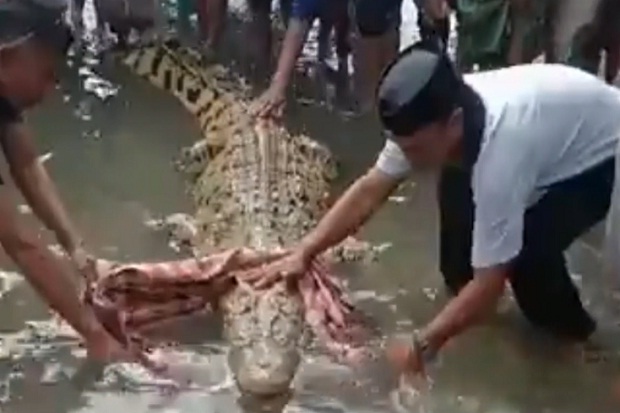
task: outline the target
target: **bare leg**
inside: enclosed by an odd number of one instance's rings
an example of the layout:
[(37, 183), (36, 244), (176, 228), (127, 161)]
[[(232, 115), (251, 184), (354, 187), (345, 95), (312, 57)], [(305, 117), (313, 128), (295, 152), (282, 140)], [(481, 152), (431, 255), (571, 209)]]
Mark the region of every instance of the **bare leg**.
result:
[(196, 0), (196, 5), (198, 20), (198, 34), (201, 41), (206, 41), (208, 37), (208, 25), (209, 27), (207, 8), (207, 3), (211, 0)]
[(522, 15), (519, 13), (513, 13), (511, 18), (513, 30), (510, 39), (509, 49), (506, 63), (509, 65), (516, 65), (524, 62), (524, 40), (526, 28), (526, 16)]
[(545, 10), (544, 23), (544, 46), (545, 63), (556, 63), (558, 59), (556, 54), (555, 39), (555, 27), (553, 22), (557, 19), (559, 14), (558, 11), (559, 9), (557, 0), (551, 0)]
[(318, 53), (317, 60), (320, 65), (324, 65), (329, 55), (330, 49), (330, 43), (332, 30), (334, 26), (331, 18), (321, 18), (319, 28), (318, 39)]
[(342, 1), (338, 8), (334, 23), (336, 51), (338, 61), (337, 90), (338, 99), (341, 101), (348, 98), (349, 90), (349, 63), (348, 59), (351, 52), (350, 41), (350, 21), (348, 13), (348, 2)]
[(280, 0), (280, 17), (286, 28), (287, 26), (288, 28), (288, 23), (291, 15), (292, 5), (292, 0)]
[(371, 111), (374, 106), (376, 88), (383, 70), (388, 63), (396, 57), (399, 49), (400, 29), (401, 0), (383, 0), (379, 2), (375, 0), (355, 0), (355, 17), (358, 35), (354, 49), (356, 80), (356, 89), (359, 108), (363, 113)]
[(271, 62), (272, 52), (271, 10), (271, 0), (248, 0), (248, 4), (250, 9), (252, 20), (249, 26), (248, 37), (248, 44), (251, 44), (250, 50), (252, 59), (255, 63), (255, 68), (260, 73), (266, 73)]
[(81, 31), (83, 28), (83, 11), (85, 3), (85, 0), (73, 0), (71, 3), (71, 23), (76, 31)]
[(206, 46), (208, 51), (217, 51), (225, 28), (227, 15), (228, 4), (228, 0), (201, 0), (206, 3), (206, 4), (207, 32), (207, 42)]
[(375, 96), (375, 92), (383, 70), (388, 63), (396, 57), (399, 49), (399, 35), (398, 30), (393, 29), (389, 32), (379, 36), (359, 36), (355, 46), (357, 57), (355, 64), (355, 72), (358, 73), (356, 88), (360, 105), (360, 110), (365, 113), (371, 111), (374, 106)]
[(613, 84), (617, 76), (620, 69), (620, 48), (617, 44), (613, 49), (608, 49), (607, 52), (605, 70), (605, 78), (608, 83)]
[(109, 44), (109, 38), (107, 37), (106, 24), (107, 17), (104, 14), (104, 7), (102, 7), (102, 1), (106, 0), (94, 0), (93, 4), (95, 9), (96, 17), (95, 42), (99, 44), (102, 48), (107, 48)]

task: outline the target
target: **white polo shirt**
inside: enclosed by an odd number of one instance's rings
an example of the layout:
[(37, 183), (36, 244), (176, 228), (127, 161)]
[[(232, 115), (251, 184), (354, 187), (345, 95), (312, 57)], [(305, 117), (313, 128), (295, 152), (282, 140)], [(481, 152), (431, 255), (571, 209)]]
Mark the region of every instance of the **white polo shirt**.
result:
[[(524, 212), (542, 196), (546, 187), (579, 174), (614, 156), (617, 141), (620, 136), (620, 91), (589, 74), (578, 69), (558, 64), (528, 64), (497, 70), (466, 75), (465, 80), (480, 96), (487, 110), (485, 126), (480, 152), (473, 169), (472, 188), (475, 206), (475, 216), (472, 251), (472, 265), (476, 268), (484, 268), (508, 262), (517, 256), (522, 247)], [(395, 178), (404, 179), (412, 168), (404, 154), (394, 142), (388, 140), (375, 165), (381, 171)]]

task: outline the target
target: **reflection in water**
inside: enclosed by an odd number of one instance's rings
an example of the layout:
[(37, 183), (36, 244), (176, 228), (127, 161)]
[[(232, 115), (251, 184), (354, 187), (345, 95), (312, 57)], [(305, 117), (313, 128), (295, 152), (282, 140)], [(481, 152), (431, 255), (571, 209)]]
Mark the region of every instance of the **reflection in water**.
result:
[[(166, 259), (175, 257), (163, 238), (142, 225), (147, 219), (190, 210), (182, 179), (171, 171), (170, 159), (199, 135), (192, 118), (171, 98), (133, 77), (109, 61), (98, 61), (87, 51), (72, 58), (60, 91), (29, 119), (36, 130), (41, 153), (53, 152), (48, 164), (76, 223), (97, 255), (116, 260)], [(221, 412), (258, 412), (257, 402), (240, 398), (231, 384), (217, 322), (196, 318), (165, 331), (187, 343), (174, 351), (175, 368), (201, 388), (170, 395), (129, 366), (113, 366), (104, 371), (86, 363), (74, 339), (45, 333), (44, 322), (24, 330), (24, 320), (45, 320), (49, 315), (29, 288), (10, 273), (3, 273), (0, 312), (3, 340), (0, 355), (0, 408), (3, 412), (24, 413), (146, 411)], [(608, 292), (600, 286), (598, 260), (591, 249), (579, 244), (572, 250), (571, 261), (576, 272), (583, 275), (583, 294), (603, 326), (602, 343), (607, 360), (591, 364), (583, 363), (570, 351), (558, 351), (558, 346), (527, 327), (509, 302), (490, 323), (450, 345), (434, 373), (435, 384), (430, 395), (432, 409), (408, 411), (514, 413), (610, 413), (619, 411), (610, 398), (618, 357), (612, 349), (620, 347), (615, 315), (603, 299)], [(436, 265), (436, 219), (433, 178), (417, 175), (414, 185), (407, 183), (362, 234), (374, 241), (391, 241), (395, 246), (384, 253), (380, 262), (364, 266), (344, 266), (361, 307), (374, 315), (384, 332), (409, 331), (430, 318), (445, 300)], [(390, 393), (397, 384), (383, 361), (352, 370), (310, 353), (299, 371), (292, 399), (263, 404), (270, 411), (315, 413), (322, 412), (386, 413), (394, 411)], [(371, 121), (360, 119), (353, 121), (326, 114), (324, 108), (292, 106), (290, 120), (292, 129), (304, 129), (313, 137), (329, 144), (346, 167), (341, 187), (365, 169), (382, 143), (378, 127)], [(405, 25), (415, 21), (409, 2), (405, 2)], [(2, 254), (0, 262), (6, 271), (14, 268)]]

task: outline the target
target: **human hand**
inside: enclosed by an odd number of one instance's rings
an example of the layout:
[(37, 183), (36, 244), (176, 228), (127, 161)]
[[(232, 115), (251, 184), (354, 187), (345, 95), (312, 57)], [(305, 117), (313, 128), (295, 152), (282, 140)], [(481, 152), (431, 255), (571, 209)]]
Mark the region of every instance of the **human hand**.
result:
[(81, 245), (68, 252), (71, 261), (76, 270), (81, 274), (88, 285), (92, 284), (98, 279), (97, 260)]
[(279, 281), (286, 279), (293, 279), (306, 273), (310, 266), (310, 260), (301, 249), (293, 249), (278, 253), (283, 255), (275, 261), (267, 265), (250, 270), (240, 276), (239, 278), (258, 289), (262, 289), (267, 288)]
[(162, 372), (165, 368), (163, 365), (152, 360), (140, 349), (133, 347), (124, 345), (103, 329), (92, 333), (85, 337), (85, 345), (87, 352), (88, 358), (96, 362), (106, 364), (118, 362), (131, 362), (140, 364), (149, 370), (157, 373)]
[(393, 339), (387, 344), (386, 355), (389, 362), (400, 376), (409, 377), (426, 377), (426, 369), (424, 353), (416, 334), (414, 332), (414, 339), (401, 337)]
[(286, 102), (285, 90), (277, 85), (273, 84), (254, 102), (252, 109), (252, 113), (259, 118), (268, 118), (279, 119), (282, 117)]

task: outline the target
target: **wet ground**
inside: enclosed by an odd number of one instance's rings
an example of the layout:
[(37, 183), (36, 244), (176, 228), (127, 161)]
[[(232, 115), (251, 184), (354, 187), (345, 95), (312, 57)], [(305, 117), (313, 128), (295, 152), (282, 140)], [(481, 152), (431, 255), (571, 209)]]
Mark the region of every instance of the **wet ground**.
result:
[[(163, 238), (143, 226), (145, 219), (189, 209), (181, 178), (173, 172), (169, 161), (184, 146), (199, 137), (192, 119), (173, 98), (109, 64), (98, 64), (93, 67), (75, 60), (73, 68), (66, 71), (63, 90), (30, 116), (42, 152), (52, 152), (49, 167), (76, 222), (95, 253), (105, 258), (124, 260), (161, 260), (175, 257)], [(620, 408), (611, 398), (614, 381), (620, 382), (616, 349), (620, 348), (620, 337), (608, 284), (602, 282), (597, 246), (599, 237), (595, 234), (575, 247), (570, 255), (576, 277), (584, 281), (583, 295), (601, 322), (605, 361), (586, 363), (557, 350), (557, 346), (527, 326), (509, 301), (492, 321), (451, 344), (433, 375), (436, 384), (422, 406), (409, 410), (413, 412), (454, 413), (460, 412), (517, 413), (613, 413)], [(239, 399), (226, 378), (224, 350), (217, 326), (204, 320), (194, 320), (174, 328), (186, 344), (182, 348), (202, 388), (170, 398), (136, 380), (127, 380), (120, 369), (110, 371), (98, 382), (74, 342), (54, 335), (46, 343), (45, 332), (33, 325), (41, 339), (12, 346), (5, 344), (0, 359), (0, 411), (22, 413), (144, 411), (181, 412), (257, 412), (257, 405)], [(376, 264), (344, 268), (359, 304), (374, 317), (385, 334), (425, 323), (445, 301), (437, 268), (437, 219), (432, 176), (414, 176), (361, 234), (371, 241), (393, 243)], [(297, 379), (294, 397), (280, 412), (318, 412), (384, 413), (396, 411), (389, 394), (394, 384), (381, 363), (353, 372), (316, 354), (308, 358)], [(346, 118), (317, 105), (292, 105), (288, 121), (292, 129), (304, 130), (315, 138), (327, 143), (343, 163), (342, 187), (368, 166), (382, 143), (378, 128), (370, 120)], [(14, 272), (10, 262), (2, 257), (4, 295), (0, 300), (0, 323), (7, 342), (29, 322), (49, 319), (48, 313), (27, 285)], [(412, 27), (415, 17), (406, 1), (405, 26)], [(412, 38), (411, 31), (404, 36), (405, 44)], [(39, 228), (26, 212), (24, 218)], [(275, 401), (272, 411), (279, 411)]]

